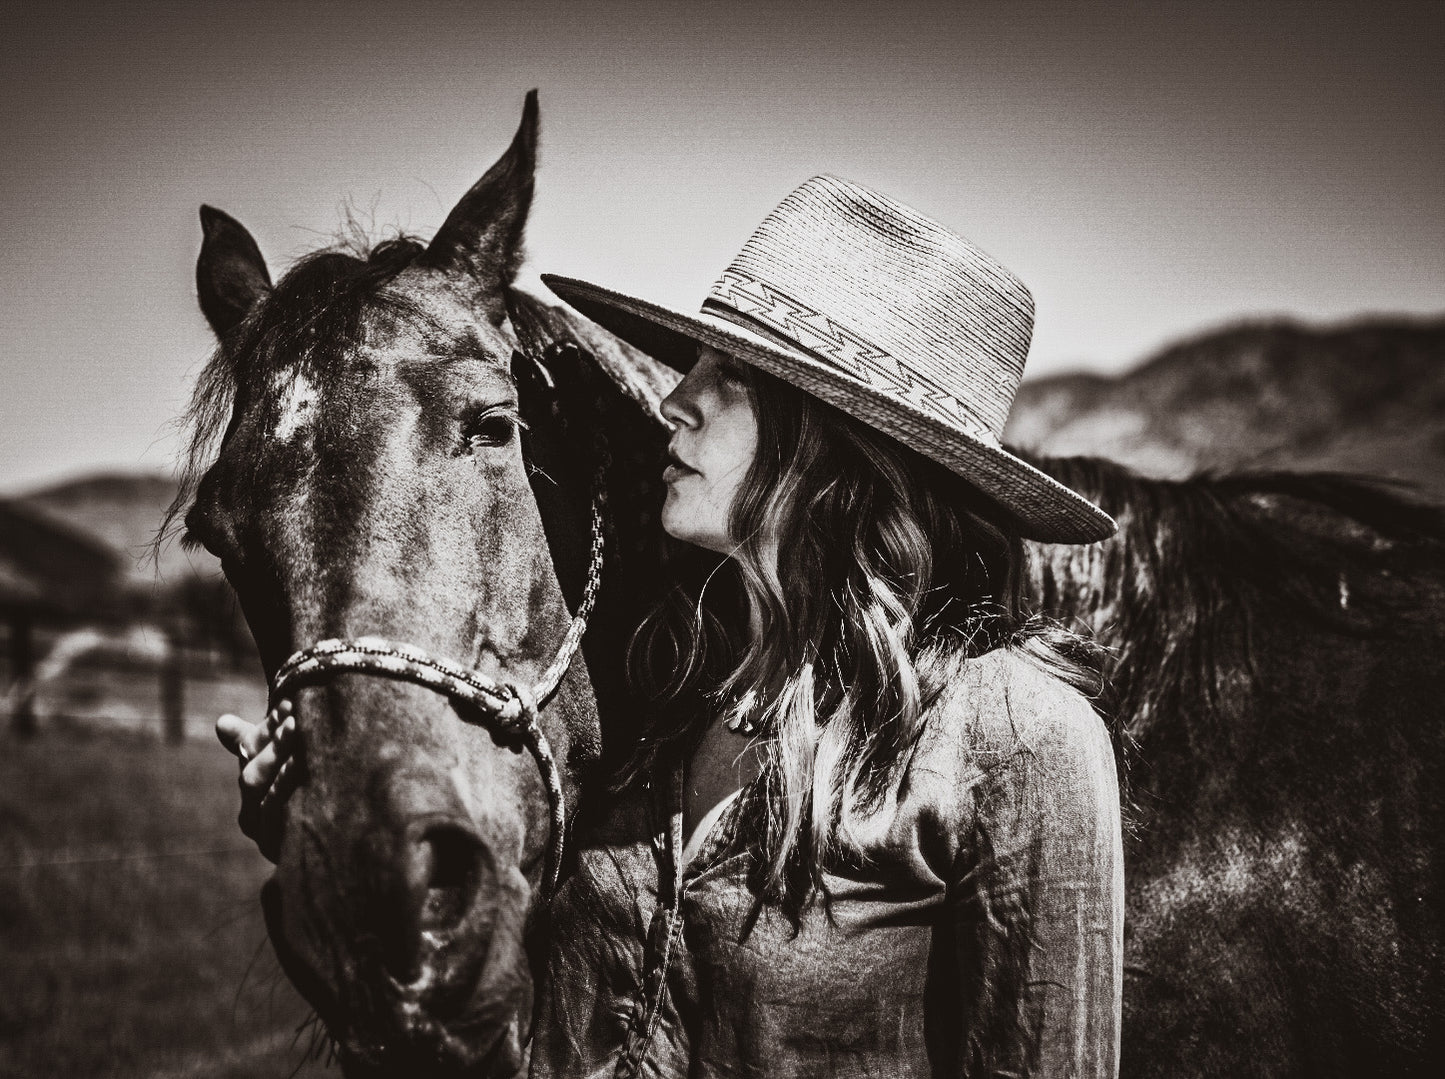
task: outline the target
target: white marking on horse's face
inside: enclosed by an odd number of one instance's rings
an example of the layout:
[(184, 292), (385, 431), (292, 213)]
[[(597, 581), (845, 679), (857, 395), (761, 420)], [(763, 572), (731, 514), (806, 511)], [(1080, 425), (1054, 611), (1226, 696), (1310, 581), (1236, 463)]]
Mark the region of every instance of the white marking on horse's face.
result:
[(481, 808), (477, 803), (476, 788), (466, 770), (463, 766), (457, 765), (450, 770), (448, 775), (453, 784), (455, 790), (468, 813), (474, 821), (480, 819), (479, 815)]
[(317, 400), (316, 388), (304, 374), (293, 373), (288, 382), (278, 388), (278, 402), (277, 417), (272, 433), (272, 438), (283, 442), (291, 440), (311, 420)]

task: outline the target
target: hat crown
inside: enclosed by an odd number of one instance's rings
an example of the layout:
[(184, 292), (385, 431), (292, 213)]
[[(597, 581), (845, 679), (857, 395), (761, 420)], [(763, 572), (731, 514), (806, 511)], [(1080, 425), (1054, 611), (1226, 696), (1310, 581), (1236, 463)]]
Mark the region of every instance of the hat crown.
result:
[(704, 309), (796, 345), (857, 378), (964, 427), (976, 436), (998, 442), (1023, 372), (1031, 335), (1034, 307), (1031, 294), (1017, 277), (977, 247), (916, 211), (876, 191), (834, 176), (816, 176), (796, 188), (758, 227), (709, 293)]

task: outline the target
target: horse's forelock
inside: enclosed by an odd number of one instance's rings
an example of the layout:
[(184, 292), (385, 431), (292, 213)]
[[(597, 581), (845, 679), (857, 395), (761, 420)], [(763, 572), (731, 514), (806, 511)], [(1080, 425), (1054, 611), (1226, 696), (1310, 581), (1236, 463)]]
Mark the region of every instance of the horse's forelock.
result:
[(179, 420), (187, 436), (177, 495), (165, 514), (156, 542), (161, 545), (173, 535), (177, 521), (195, 496), (197, 485), (212, 461), (235, 402), (267, 394), (281, 371), (296, 369), (319, 387), (331, 386), (340, 378), (361, 334), (363, 310), (380, 303), (412, 319), (427, 320), (425, 312), (401, 295), (384, 292), (384, 287), (416, 260), (426, 247), (414, 237), (402, 235), (368, 246), (354, 239), (308, 254), (297, 261), (229, 337), (216, 346), (198, 378), (188, 406)]

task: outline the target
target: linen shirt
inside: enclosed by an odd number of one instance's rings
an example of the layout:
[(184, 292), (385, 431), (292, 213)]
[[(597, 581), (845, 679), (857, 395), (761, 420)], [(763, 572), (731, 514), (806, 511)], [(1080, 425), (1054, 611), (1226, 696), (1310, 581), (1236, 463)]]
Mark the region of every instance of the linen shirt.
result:
[(845, 855), (826, 868), (826, 893), (794, 922), (749, 891), (750, 847), (738, 833), (750, 786), (726, 808), (684, 864), (680, 767), (617, 799), (591, 828), (577, 830), (577, 863), (554, 897), (548, 955), (534, 1029), (530, 1074), (536, 1079), (602, 1077), (1114, 1076), (1117, 1069), (1122, 977), (1123, 882), (1118, 790), (1111, 742), (1087, 698), (1008, 649), (965, 660), (924, 717), (923, 732), (893, 794), (843, 835)]

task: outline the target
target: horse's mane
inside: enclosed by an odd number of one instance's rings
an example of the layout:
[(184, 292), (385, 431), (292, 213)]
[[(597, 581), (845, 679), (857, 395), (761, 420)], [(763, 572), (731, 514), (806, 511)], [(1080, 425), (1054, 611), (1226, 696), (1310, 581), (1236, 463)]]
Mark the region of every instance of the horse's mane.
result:
[(540, 356), (548, 344), (560, 341), (572, 341), (582, 348), (608, 377), (611, 385), (653, 419), (661, 430), (665, 425), (658, 405), (671, 390), (680, 376), (665, 365), (609, 333), (571, 309), (549, 303), (528, 292), (514, 288), (508, 290), (506, 299), (509, 315), (521, 349)]
[(1257, 674), (1251, 637), (1260, 619), (1289, 615), (1318, 630), (1347, 635), (1386, 636), (1400, 632), (1410, 612), (1385, 597), (1381, 581), (1396, 580), (1396, 598), (1411, 596), (1409, 580), (1433, 572), (1438, 588), (1445, 545), (1445, 508), (1408, 496), (1405, 485), (1382, 479), (1335, 473), (1254, 472), (1168, 481), (1142, 477), (1111, 461), (1083, 457), (1033, 459), (1041, 469), (1103, 506), (1119, 520), (1120, 532), (1113, 539), (1085, 547), (1043, 546), (1035, 548), (1037, 601), (1045, 611), (1089, 623), (1112, 654), (1113, 705), (1138, 739), (1163, 717), (1182, 712), (1226, 721), (1241, 715)]

